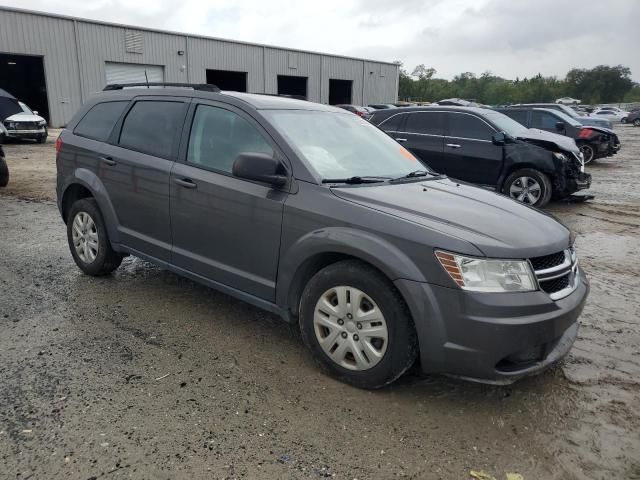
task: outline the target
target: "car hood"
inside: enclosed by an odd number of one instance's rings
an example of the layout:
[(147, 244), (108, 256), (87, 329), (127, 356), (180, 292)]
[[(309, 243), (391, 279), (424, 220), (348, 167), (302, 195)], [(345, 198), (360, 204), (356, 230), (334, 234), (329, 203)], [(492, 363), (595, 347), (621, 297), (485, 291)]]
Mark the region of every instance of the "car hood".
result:
[(611, 124), (610, 120), (601, 118), (585, 116), (581, 117), (575, 119), (583, 125), (588, 126), (597, 126), (601, 127), (608, 128)]
[(35, 122), (44, 121), (44, 118), (39, 116), (26, 113), (17, 113), (6, 118), (5, 121), (16, 122)]
[(604, 133), (609, 135), (614, 134), (613, 130), (603, 127), (599, 126), (589, 125), (585, 125), (585, 126), (594, 131), (601, 132), (599, 133)]
[[(561, 251), (569, 246), (570, 233), (567, 228), (550, 216), (502, 195), (474, 186), (444, 178), (425, 181), (398, 184), (332, 188), (333, 194), (345, 200), (392, 215), (441, 233), (470, 243), (488, 257), (499, 258), (531, 258)], [(440, 245), (430, 245), (430, 247), (447, 249), (446, 240)]]
[(532, 140), (537, 144), (541, 143), (541, 142), (550, 144), (562, 150), (575, 153), (579, 153), (579, 149), (576, 144), (574, 139), (566, 136), (553, 133), (539, 129), (530, 128), (517, 137), (525, 141)]

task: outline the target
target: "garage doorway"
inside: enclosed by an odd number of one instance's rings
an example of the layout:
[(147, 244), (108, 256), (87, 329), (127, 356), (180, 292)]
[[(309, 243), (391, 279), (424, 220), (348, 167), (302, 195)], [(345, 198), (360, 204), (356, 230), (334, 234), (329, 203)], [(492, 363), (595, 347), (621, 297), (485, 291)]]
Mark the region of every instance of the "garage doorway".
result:
[(307, 77), (278, 75), (277, 80), (278, 95), (284, 95), (303, 100), (307, 100)]
[(18, 99), (26, 104), (49, 122), (50, 118), (43, 60), (43, 57), (36, 56), (8, 54), (0, 53), (0, 87), (8, 92)]
[(329, 105), (352, 104), (352, 87), (353, 81), (351, 80), (329, 79)]
[(234, 71), (218, 70), (206, 69), (206, 83), (218, 86), (221, 90), (225, 90), (241, 92), (247, 92), (247, 72)]

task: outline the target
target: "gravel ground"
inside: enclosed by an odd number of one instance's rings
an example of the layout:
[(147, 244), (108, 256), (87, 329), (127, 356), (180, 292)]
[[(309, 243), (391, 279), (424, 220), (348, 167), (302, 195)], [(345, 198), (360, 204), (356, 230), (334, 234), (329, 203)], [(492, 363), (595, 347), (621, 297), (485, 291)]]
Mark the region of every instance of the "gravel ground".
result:
[(592, 292), (582, 318), (578, 342), (563, 362), (542, 374), (507, 387), (492, 387), (411, 373), (389, 388), (374, 392), (361, 391), (336, 382), (319, 373), (296, 333), (275, 317), (137, 259), (128, 258), (114, 275), (100, 279), (83, 276), (73, 263), (65, 242), (65, 229), (53, 202), (55, 171), (53, 136), (46, 145), (17, 144), (5, 145), (12, 180), (0, 197), (0, 479), (186, 478), (421, 478), (466, 479), (470, 470), (483, 470), (502, 480), (507, 472), (518, 472), (526, 479), (640, 479), (640, 260), (639, 128), (619, 127), (624, 149), (616, 156), (587, 167), (594, 177), (594, 201), (578, 204), (555, 203), (548, 210), (576, 231), (580, 259), (592, 282)]

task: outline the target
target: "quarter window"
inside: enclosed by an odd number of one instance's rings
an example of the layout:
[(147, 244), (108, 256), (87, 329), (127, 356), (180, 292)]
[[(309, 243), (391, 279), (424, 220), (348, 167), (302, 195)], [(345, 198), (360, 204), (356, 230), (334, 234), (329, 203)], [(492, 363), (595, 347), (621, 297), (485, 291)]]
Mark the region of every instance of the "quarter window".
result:
[(168, 101), (138, 101), (127, 114), (121, 131), (119, 145), (126, 148), (162, 158), (171, 159), (174, 139), (180, 131), (184, 114), (184, 103)]
[(404, 130), (409, 133), (414, 133), (434, 135), (443, 135), (443, 121), (444, 117), (442, 113), (436, 112), (419, 112), (407, 114), (406, 126)]
[(231, 173), (233, 163), (239, 154), (245, 152), (275, 154), (269, 143), (256, 128), (244, 118), (233, 112), (221, 108), (204, 105), (198, 105), (191, 128), (187, 159), (191, 163), (224, 172)]
[(106, 141), (110, 135), (116, 122), (128, 104), (128, 101), (110, 102), (100, 103), (91, 108), (87, 114), (82, 118), (74, 130), (74, 134), (84, 137), (99, 141)]
[(449, 121), (449, 135), (455, 137), (490, 141), (494, 132), (488, 125), (477, 117), (467, 114), (451, 113), (448, 115)]
[(400, 114), (395, 114), (382, 123), (380, 126), (381, 129), (386, 132), (395, 132), (399, 130), (401, 123), (403, 119), (406, 115)]

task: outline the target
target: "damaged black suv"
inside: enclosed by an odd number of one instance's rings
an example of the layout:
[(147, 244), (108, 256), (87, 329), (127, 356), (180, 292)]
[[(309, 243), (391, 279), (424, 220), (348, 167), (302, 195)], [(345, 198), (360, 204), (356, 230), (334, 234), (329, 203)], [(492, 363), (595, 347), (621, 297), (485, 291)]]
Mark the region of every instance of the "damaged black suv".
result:
[(453, 178), (480, 185), (494, 187), (498, 191), (522, 202), (538, 207), (543, 207), (551, 200), (565, 197), (579, 190), (590, 188), (591, 176), (585, 173), (583, 158), (574, 140), (563, 136), (535, 129), (528, 129), (505, 115), (489, 109), (469, 107), (434, 106), (402, 108), (375, 112), (370, 121), (401, 143), (430, 168)]

